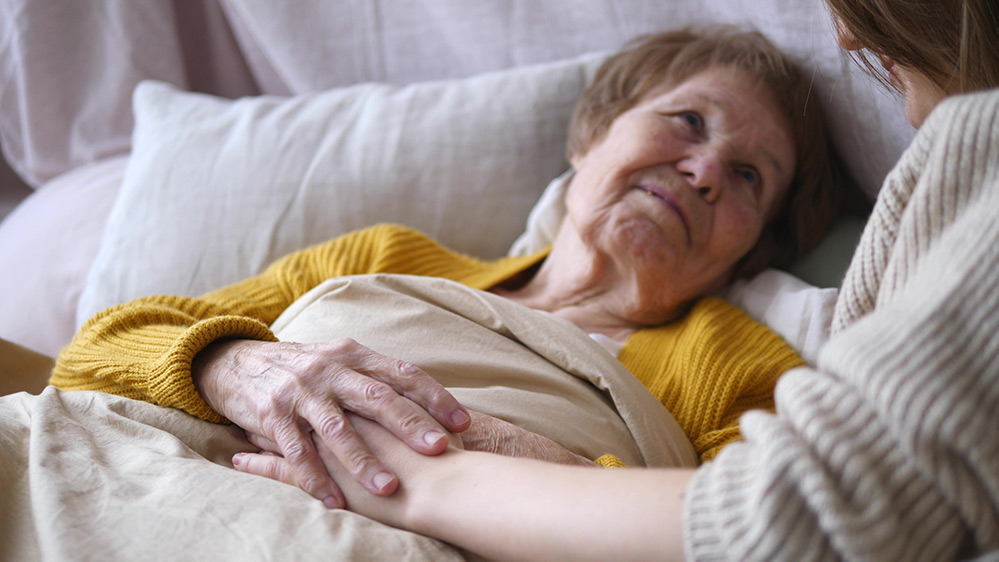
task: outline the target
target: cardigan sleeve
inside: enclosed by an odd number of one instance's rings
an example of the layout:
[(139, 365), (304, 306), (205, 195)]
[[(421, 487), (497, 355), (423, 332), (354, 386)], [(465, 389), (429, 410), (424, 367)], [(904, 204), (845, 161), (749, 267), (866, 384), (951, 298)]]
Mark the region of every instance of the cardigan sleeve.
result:
[(333, 240), (289, 255), (276, 262), (260, 275), (196, 298), (173, 296), (154, 296), (142, 298), (104, 310), (86, 322), (69, 345), (60, 352), (49, 383), (65, 390), (96, 390), (181, 409), (206, 420), (220, 422), (225, 420), (212, 410), (196, 391), (191, 374), (191, 364), (196, 354), (214, 341), (236, 338), (276, 341), (268, 326), (297, 298), (330, 277), (369, 272), (386, 264), (379, 262), (383, 253), (380, 249), (392, 243), (392, 237), (404, 232), (398, 227), (379, 226), (348, 234)]

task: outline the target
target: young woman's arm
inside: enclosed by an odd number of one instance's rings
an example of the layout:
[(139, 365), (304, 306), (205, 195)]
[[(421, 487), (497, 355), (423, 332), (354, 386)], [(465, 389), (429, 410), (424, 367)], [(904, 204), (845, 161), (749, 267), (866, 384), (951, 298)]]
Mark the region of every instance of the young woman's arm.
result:
[[(430, 458), (415, 452), (378, 424), (351, 415), (351, 423), (376, 455), (400, 477), (400, 489), (391, 497), (378, 497), (363, 491), (321, 443), (317, 443), (325, 463), (347, 496), (347, 508), (394, 526), (433, 536), (489, 558), (580, 559), (676, 559), (683, 558), (681, 516), (683, 496), (693, 470), (609, 469), (567, 466), (526, 459), (460, 450), (458, 442), (442, 455)], [(238, 469), (261, 474), (280, 472), (285, 461), (277, 456), (247, 455), (236, 458)]]

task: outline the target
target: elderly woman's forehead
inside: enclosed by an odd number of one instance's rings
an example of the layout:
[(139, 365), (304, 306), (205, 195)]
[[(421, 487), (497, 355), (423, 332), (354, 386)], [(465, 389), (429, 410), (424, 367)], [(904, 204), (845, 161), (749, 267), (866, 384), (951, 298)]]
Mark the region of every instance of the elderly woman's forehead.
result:
[(694, 80), (708, 80), (718, 82), (737, 80), (745, 82), (776, 98), (780, 94), (769, 87), (765, 77), (750, 70), (737, 65), (724, 63), (718, 63), (713, 65), (696, 67), (670, 73), (664, 71), (650, 76), (639, 99), (644, 100), (678, 88)]

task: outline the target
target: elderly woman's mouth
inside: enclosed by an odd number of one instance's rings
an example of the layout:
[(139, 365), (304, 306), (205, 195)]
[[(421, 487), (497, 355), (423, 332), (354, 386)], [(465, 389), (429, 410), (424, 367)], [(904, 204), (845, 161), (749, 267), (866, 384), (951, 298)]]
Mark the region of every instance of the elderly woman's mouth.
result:
[(691, 234), (689, 220), (685, 211), (671, 194), (665, 189), (655, 185), (643, 184), (635, 185), (635, 189), (643, 192), (649, 196), (658, 200), (675, 214), (680, 220), (684, 228), (688, 243), (688, 245), (691, 241)]

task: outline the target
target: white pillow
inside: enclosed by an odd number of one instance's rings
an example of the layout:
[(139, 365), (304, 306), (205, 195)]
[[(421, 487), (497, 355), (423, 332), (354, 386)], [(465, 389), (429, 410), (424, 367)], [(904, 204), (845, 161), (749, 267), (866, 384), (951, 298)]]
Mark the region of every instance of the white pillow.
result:
[(164, 83), (144, 82), (136, 89), (133, 102), (136, 121), (133, 148), (118, 201), (112, 211), (101, 248), (90, 271), (77, 311), (77, 324), (108, 306), (149, 294), (198, 295), (255, 274), (286, 253), (380, 221), (400, 222), (424, 231), (452, 248), (487, 259), (502, 256), (522, 229), (527, 214), (550, 179), (566, 168), (564, 149), (567, 127), (574, 104), (604, 55), (592, 54), (575, 59), (519, 68), (455, 80), (420, 83), (404, 87), (370, 83), (295, 97), (265, 96), (232, 100), (179, 91)]
[[(810, 364), (814, 364), (819, 350), (828, 338), (838, 290), (838, 281), (842, 278), (848, 263), (835, 259), (824, 263), (818, 256), (809, 260), (811, 269), (807, 270), (818, 279), (833, 279), (835, 286), (817, 287), (787, 272), (769, 268), (751, 279), (737, 281), (717, 295), (745, 311), (750, 317), (769, 327), (778, 334)], [(564, 195), (572, 176), (572, 169), (550, 182), (529, 216), (526, 230), (510, 248), (509, 255), (526, 255), (540, 250), (552, 244), (565, 214)], [(848, 221), (836, 229), (815, 251), (821, 250), (822, 255), (852, 253), (858, 235), (854, 221)]]

